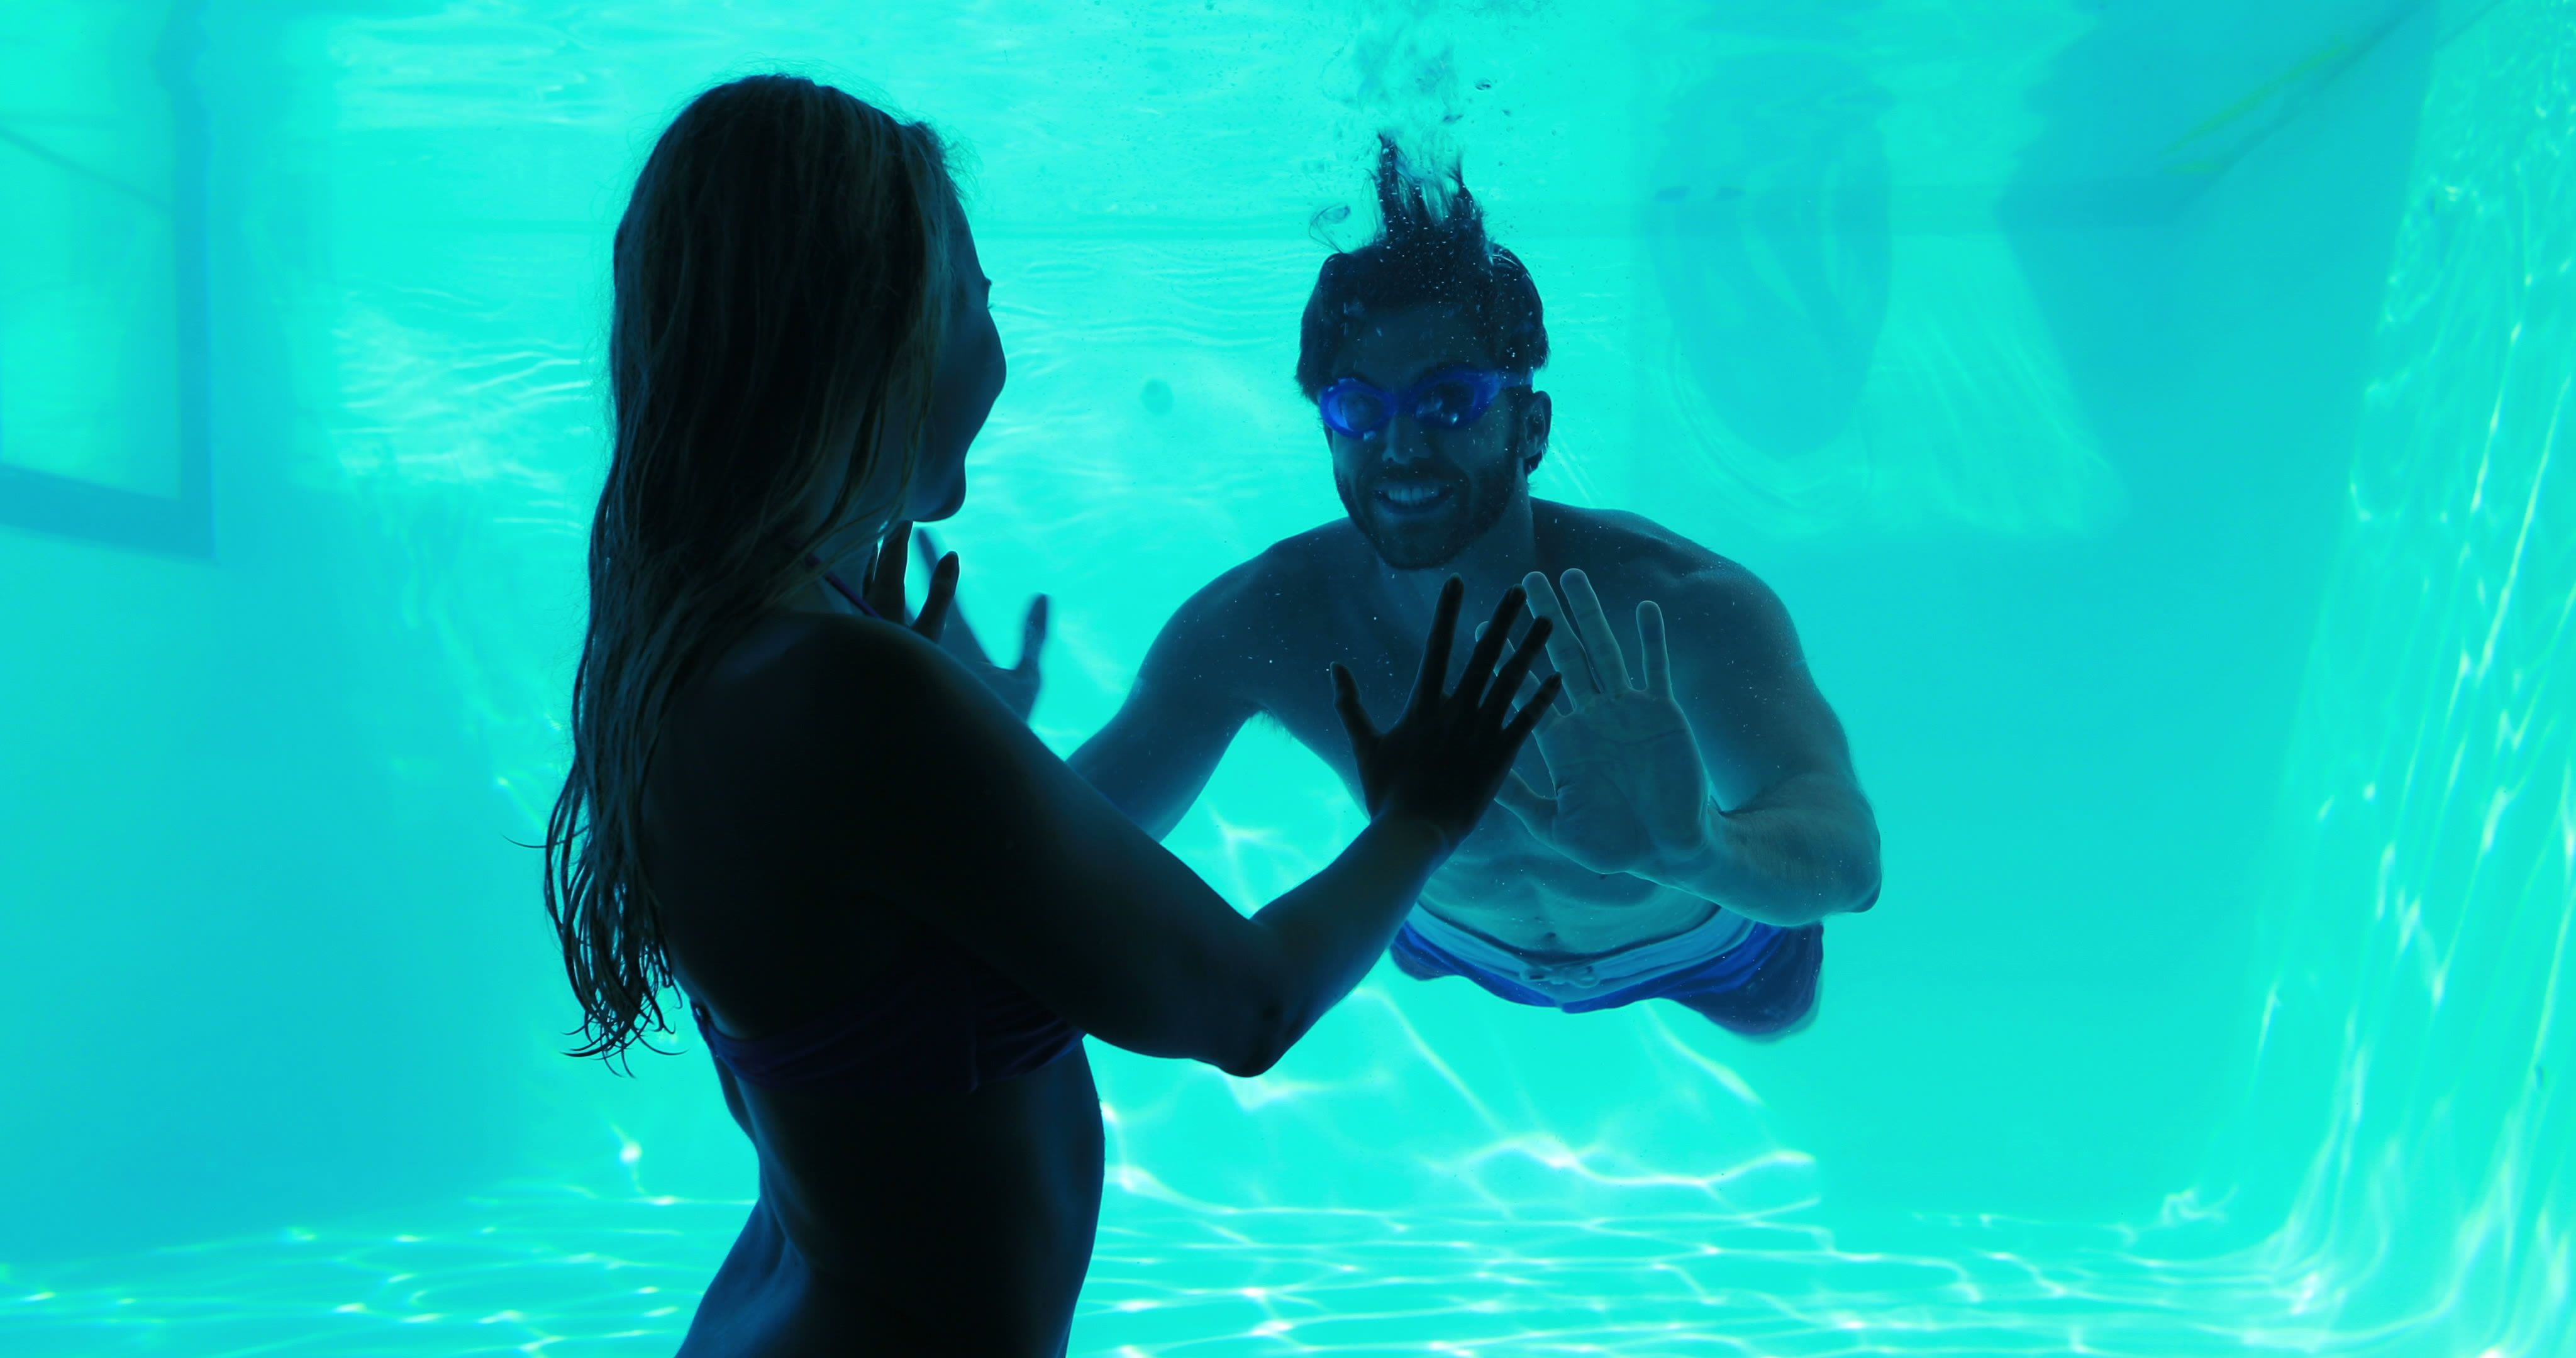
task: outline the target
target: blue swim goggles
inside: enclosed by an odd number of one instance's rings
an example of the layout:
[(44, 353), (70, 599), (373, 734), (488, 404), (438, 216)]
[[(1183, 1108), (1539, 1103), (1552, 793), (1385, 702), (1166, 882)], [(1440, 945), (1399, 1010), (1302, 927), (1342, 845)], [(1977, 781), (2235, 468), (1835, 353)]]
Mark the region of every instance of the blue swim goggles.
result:
[(1428, 427), (1455, 429), (1480, 420), (1504, 388), (1530, 386), (1529, 375), (1455, 367), (1436, 371), (1400, 391), (1390, 392), (1356, 378), (1345, 378), (1325, 388), (1317, 397), (1321, 414), (1328, 428), (1352, 437), (1367, 437), (1380, 431), (1400, 412)]

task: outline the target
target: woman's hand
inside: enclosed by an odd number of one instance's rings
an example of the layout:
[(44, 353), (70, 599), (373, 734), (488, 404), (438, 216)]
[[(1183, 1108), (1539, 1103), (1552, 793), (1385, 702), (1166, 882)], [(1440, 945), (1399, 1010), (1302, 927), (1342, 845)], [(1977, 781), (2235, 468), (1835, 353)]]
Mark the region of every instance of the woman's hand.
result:
[(1495, 795), (1526, 737), (1558, 693), (1562, 680), (1551, 674), (1516, 717), (1510, 707), (1553, 624), (1539, 617), (1498, 673), (1494, 665), (1526, 598), (1521, 588), (1508, 590), (1468, 660), (1456, 691), (1443, 692), (1464, 586), (1455, 575), (1443, 586), (1410, 703), (1397, 724), (1381, 733), (1368, 719), (1351, 673), (1338, 662), (1331, 667), (1337, 708), (1351, 740), (1366, 804), (1373, 818), (1400, 815), (1418, 818), (1436, 829), (1445, 848), (1454, 848), (1472, 830)]
[[(946, 650), (978, 677), (1003, 703), (1025, 722), (1033, 709), (1041, 688), (1040, 655), (1048, 631), (1049, 598), (1042, 593), (1033, 600), (1024, 621), (1021, 657), (1015, 666), (1003, 668), (992, 660), (961, 613), (952, 612), (951, 624), (938, 639)], [(926, 565), (955, 560), (954, 554), (942, 557), (930, 532), (924, 528), (915, 535), (922, 562)]]
[(908, 616), (905, 591), (907, 546), (912, 535), (912, 523), (900, 520), (889, 528), (872, 560), (861, 586), (861, 596), (882, 619), (908, 626), (928, 641), (939, 642), (951, 609), (959, 573), (959, 560), (953, 552), (935, 562), (923, 608), (917, 617)]

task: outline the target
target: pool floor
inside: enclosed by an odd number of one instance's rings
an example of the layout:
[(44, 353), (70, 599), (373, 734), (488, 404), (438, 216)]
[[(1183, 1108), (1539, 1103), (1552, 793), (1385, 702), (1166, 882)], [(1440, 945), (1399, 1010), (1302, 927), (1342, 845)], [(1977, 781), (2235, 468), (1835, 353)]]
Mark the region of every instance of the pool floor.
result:
[[(2120, 1231), (1984, 1221), (1945, 1223), (1939, 1254), (1841, 1250), (1812, 1212), (1593, 1220), (1497, 1212), (1389, 1217), (1375, 1212), (1213, 1208), (1111, 1191), (1074, 1334), (1073, 1354), (1622, 1355), (2100, 1354), (2136, 1356), (2364, 1352), (2372, 1336), (2338, 1335), (2254, 1255), (2185, 1262), (2142, 1257)], [(0, 1350), (19, 1358), (145, 1353), (160, 1355), (668, 1355), (749, 1204), (737, 1201), (601, 1197), (552, 1185), (521, 1185), (414, 1213), (0, 1274)]]

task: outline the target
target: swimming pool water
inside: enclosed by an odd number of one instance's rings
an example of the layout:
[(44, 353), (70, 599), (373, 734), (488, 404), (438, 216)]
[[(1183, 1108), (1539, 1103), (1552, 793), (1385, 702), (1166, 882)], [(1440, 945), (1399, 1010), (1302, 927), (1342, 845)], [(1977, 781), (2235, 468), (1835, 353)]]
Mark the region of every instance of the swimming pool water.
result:
[[(1672, 1005), (1567, 1017), (1382, 968), (1272, 1073), (1251, 1082), (1090, 1044), (1110, 1122), (1110, 1188), (1076, 1353), (2379, 1354), (2546, 1358), (2570, 1351), (2568, 1043), (2555, 1010), (2576, 894), (2576, 773), (2569, 728), (2576, 505), (2558, 435), (2576, 370), (2576, 7), (2548, 0), (2441, 3), (1626, 3), (962, 4), (146, 3), (0, 8), (0, 583), (0, 983), (22, 1018), (0, 1076), (0, 1354), (667, 1353), (748, 1205), (751, 1163), (691, 1035), (623, 1077), (558, 1056), (573, 1022), (526, 851), (555, 788), (600, 425), (606, 233), (650, 137), (704, 83), (781, 64), (887, 98), (960, 142), (1012, 378), (969, 467), (964, 607), (989, 638), (1039, 589), (1057, 601), (1038, 731), (1066, 751), (1107, 717), (1171, 606), (1222, 568), (1339, 512), (1291, 372), (1296, 316), (1328, 240), (1365, 237), (1364, 152), (1380, 126), (1451, 151), (1548, 301), (1559, 428), (1537, 494), (1643, 513), (1743, 561), (1779, 589), (1850, 736), (1888, 846), (1882, 906), (1832, 924), (1819, 1022), (1785, 1043), (1741, 1043)], [(1245, 909), (1319, 867), (1363, 822), (1311, 755), (1251, 731), (1170, 843)]]

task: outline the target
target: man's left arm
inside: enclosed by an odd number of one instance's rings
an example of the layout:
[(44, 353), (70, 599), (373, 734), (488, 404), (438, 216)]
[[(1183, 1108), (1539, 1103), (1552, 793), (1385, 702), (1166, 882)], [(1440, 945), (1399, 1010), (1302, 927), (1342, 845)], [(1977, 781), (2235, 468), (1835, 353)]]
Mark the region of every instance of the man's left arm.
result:
[(1871, 808), (1859, 789), (1843, 728), (1811, 677), (1788, 612), (1769, 588), (1741, 568), (1717, 567), (1685, 575), (1658, 603), (1667, 618), (1673, 696), (1685, 714), (1709, 778), (1695, 842), (1665, 846), (1652, 863), (1629, 871), (1767, 924), (1802, 926), (1834, 913), (1870, 909), (1879, 892), (1879, 836)]

